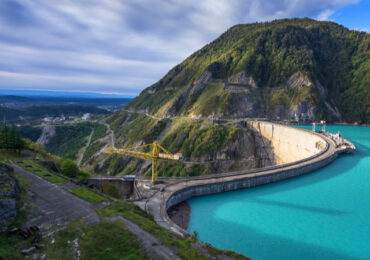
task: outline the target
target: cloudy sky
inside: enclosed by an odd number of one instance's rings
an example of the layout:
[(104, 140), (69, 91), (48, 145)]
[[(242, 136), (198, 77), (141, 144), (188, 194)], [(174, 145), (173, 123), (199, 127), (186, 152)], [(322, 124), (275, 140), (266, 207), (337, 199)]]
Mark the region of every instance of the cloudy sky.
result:
[(157, 81), (171, 68), (189, 55), (217, 37), (228, 28), (236, 24), (290, 17), (309, 17), (317, 19), (335, 21), (352, 29), (370, 31), (370, 0), (202, 0), (0, 0), (0, 89), (23, 90), (44, 90), (105, 93), (118, 93), (124, 95), (137, 95), (141, 90)]

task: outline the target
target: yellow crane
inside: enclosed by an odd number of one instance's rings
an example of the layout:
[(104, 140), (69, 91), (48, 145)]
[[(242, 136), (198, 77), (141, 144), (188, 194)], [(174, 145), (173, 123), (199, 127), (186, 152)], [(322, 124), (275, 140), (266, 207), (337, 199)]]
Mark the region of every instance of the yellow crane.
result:
[[(171, 154), (164, 148), (155, 141), (151, 144), (147, 144), (133, 148), (115, 148), (111, 147), (106, 149), (104, 152), (108, 154), (117, 154), (128, 155), (133, 157), (140, 158), (146, 160), (152, 160), (152, 183), (155, 183), (157, 181), (158, 173), (158, 160), (171, 160), (175, 161), (182, 160), (182, 153)], [(142, 152), (136, 150), (140, 149), (146, 147), (152, 147), (151, 153)]]

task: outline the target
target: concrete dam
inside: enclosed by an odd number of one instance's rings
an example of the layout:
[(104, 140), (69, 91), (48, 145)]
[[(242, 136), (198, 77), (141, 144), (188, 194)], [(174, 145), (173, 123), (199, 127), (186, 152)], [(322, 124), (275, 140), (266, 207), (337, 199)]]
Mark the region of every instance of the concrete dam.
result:
[(168, 216), (167, 211), (170, 207), (187, 200), (193, 197), (247, 188), (279, 181), (308, 173), (325, 166), (335, 160), (339, 153), (346, 152), (351, 152), (356, 148), (347, 141), (347, 145), (338, 146), (331, 138), (324, 134), (268, 122), (251, 121), (247, 122), (248, 126), (266, 142), (265, 146), (272, 149), (276, 162), (276, 165), (263, 168), (251, 169), (204, 176), (174, 179), (168, 179), (156, 185), (151, 189), (147, 189), (148, 180), (141, 180), (137, 182), (137, 187), (143, 199), (134, 202), (141, 208), (153, 216), (156, 222), (160, 225), (181, 235), (187, 234), (186, 231), (174, 223)]

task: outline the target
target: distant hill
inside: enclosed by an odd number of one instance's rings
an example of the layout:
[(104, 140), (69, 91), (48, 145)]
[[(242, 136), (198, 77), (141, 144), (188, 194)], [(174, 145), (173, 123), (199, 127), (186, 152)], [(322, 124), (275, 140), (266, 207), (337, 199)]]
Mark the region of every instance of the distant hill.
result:
[(4, 107), (15, 108), (19, 108), (32, 106), (49, 105), (74, 105), (93, 106), (105, 109), (111, 111), (115, 111), (124, 107), (128, 103), (133, 99), (129, 98), (114, 98), (108, 97), (101, 98), (87, 97), (71, 96), (73, 97), (63, 96), (28, 96), (6, 95), (0, 95), (0, 106)]
[(237, 25), (231, 28), (214, 41), (193, 54), (180, 64), (171, 69), (161, 80), (146, 89), (136, 98), (128, 104), (128, 109), (141, 110), (160, 116), (176, 116), (174, 115), (217, 117), (264, 117), (272, 119), (294, 119), (298, 116), (311, 120), (319, 120), (370, 123), (370, 37), (367, 33), (350, 30), (333, 22), (323, 22), (306, 19), (284, 19), (271, 22)]
[(54, 117), (63, 115), (66, 116), (81, 114), (85, 113), (98, 114), (106, 114), (110, 113), (106, 110), (102, 109), (92, 106), (70, 105), (46, 105), (42, 106), (32, 106), (24, 108), (16, 108), (0, 107), (0, 118), (6, 118), (7, 121), (13, 121), (32, 120), (42, 118), (47, 116)]

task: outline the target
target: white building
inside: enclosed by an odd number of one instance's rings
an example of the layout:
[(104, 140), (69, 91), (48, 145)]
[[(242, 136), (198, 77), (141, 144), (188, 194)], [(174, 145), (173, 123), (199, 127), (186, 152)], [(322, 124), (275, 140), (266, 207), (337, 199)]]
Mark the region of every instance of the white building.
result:
[(90, 113), (87, 113), (83, 115), (82, 118), (84, 120), (89, 120), (90, 118)]

